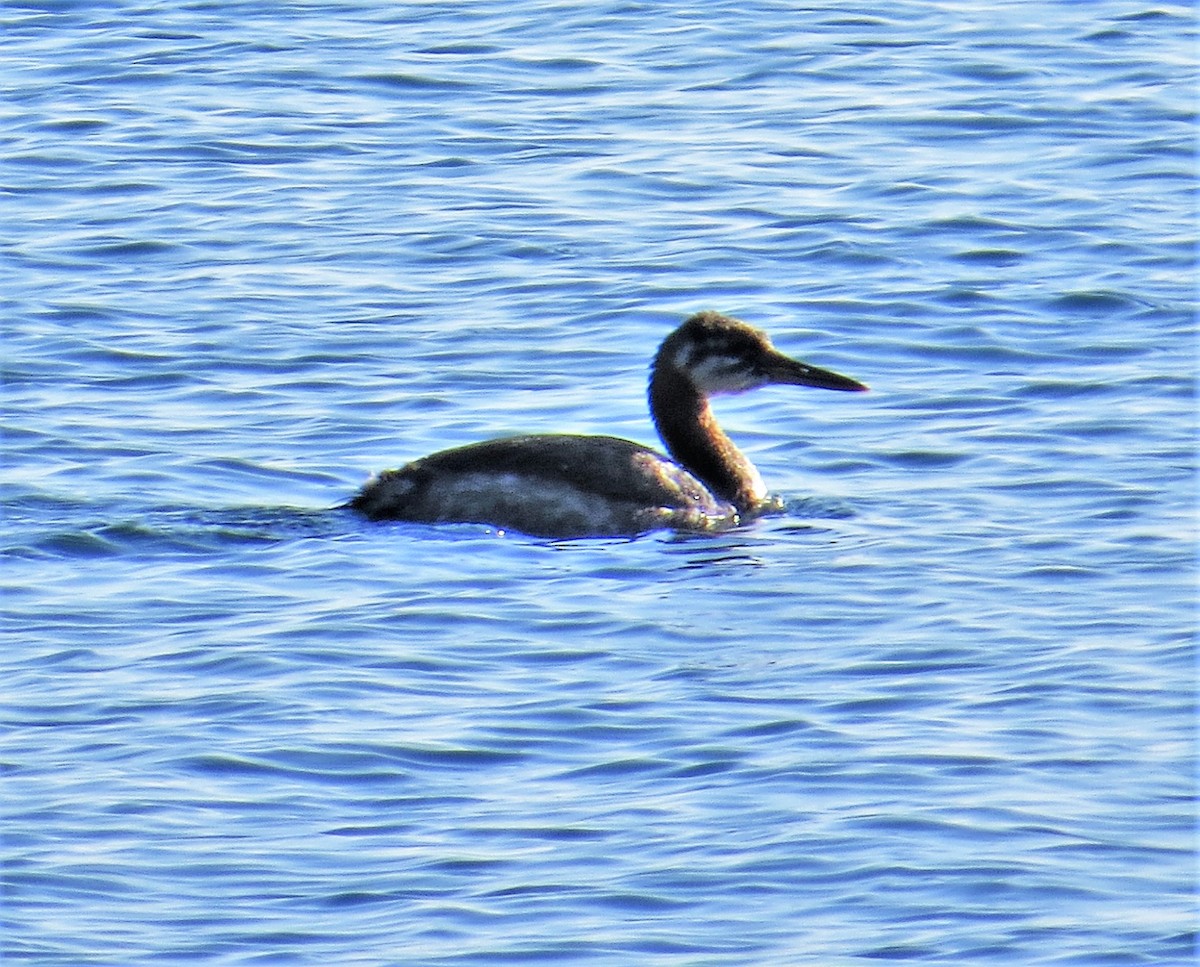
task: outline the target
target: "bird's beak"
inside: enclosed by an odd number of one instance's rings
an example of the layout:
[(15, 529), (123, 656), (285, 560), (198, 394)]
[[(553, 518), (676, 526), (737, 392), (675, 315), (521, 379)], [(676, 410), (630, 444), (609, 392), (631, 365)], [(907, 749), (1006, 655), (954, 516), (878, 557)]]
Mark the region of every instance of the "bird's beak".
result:
[(842, 391), (864, 392), (870, 389), (865, 385), (848, 377), (798, 361), (777, 352), (767, 366), (766, 371), (770, 383), (805, 386)]

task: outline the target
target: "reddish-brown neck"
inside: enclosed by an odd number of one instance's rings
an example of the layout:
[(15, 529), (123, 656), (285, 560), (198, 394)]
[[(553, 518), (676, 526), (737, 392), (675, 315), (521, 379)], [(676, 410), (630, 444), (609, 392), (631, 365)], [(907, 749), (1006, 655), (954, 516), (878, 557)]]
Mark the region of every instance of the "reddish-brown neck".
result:
[(650, 409), (659, 434), (672, 457), (685, 468), (698, 477), (718, 496), (730, 502), (743, 513), (752, 512), (766, 497), (761, 479), (752, 464), (720, 428), (707, 399), (686, 376), (660, 359), (652, 374), (649, 390)]

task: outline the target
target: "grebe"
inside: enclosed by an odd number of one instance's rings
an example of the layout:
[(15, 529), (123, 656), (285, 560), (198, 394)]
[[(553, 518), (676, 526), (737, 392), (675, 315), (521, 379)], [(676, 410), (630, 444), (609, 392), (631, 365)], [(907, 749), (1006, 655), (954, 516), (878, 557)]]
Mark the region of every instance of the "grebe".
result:
[(770, 384), (802, 385), (842, 391), (864, 391), (868, 387), (850, 378), (791, 359), (776, 350), (765, 333), (738, 320), (710, 311), (691, 316), (665, 339), (654, 358), (649, 386), (650, 410), (659, 433), (674, 461), (631, 441), (605, 436), (554, 434), (508, 437), (441, 451), (373, 477), (349, 505), (371, 519), (479, 523), (545, 537), (623, 536), (664, 528), (692, 531), (725, 530), (775, 507), (756, 469), (719, 427), (708, 403), (709, 395), (741, 392)]

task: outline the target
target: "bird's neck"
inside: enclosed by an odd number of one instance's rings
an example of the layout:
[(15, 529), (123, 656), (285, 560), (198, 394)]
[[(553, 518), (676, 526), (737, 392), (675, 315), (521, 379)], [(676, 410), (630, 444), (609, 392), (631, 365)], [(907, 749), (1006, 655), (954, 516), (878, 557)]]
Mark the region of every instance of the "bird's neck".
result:
[(658, 365), (652, 375), (649, 392), (651, 413), (661, 438), (673, 458), (702, 481), (718, 496), (730, 502), (744, 514), (753, 512), (761, 507), (766, 497), (766, 489), (755, 467), (720, 428), (705, 396), (697, 390), (693, 383), (672, 367)]

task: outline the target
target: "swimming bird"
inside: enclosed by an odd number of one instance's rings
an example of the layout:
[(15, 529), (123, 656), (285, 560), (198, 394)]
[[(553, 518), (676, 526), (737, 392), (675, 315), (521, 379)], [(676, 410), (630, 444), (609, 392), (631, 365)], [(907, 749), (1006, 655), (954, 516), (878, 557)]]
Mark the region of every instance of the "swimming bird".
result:
[(673, 460), (637, 443), (610, 436), (547, 434), (507, 437), (441, 451), (373, 477), (348, 505), (371, 519), (476, 523), (542, 537), (629, 536), (653, 530), (714, 531), (727, 529), (776, 507), (755, 467), (720, 428), (709, 405), (709, 396), (741, 392), (771, 384), (797, 385), (844, 391), (865, 391), (867, 387), (851, 378), (792, 359), (776, 350), (765, 333), (737, 319), (707, 310), (691, 316), (664, 339), (652, 364), (648, 398), (653, 421)]

